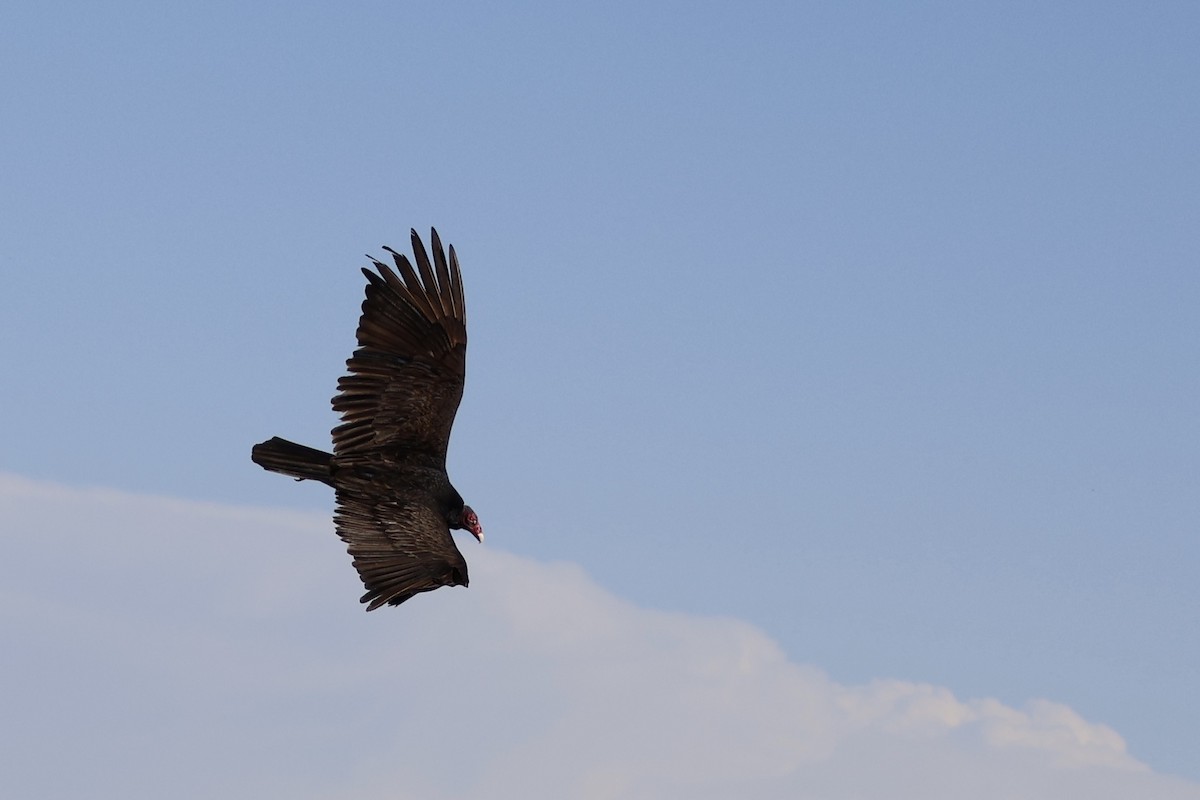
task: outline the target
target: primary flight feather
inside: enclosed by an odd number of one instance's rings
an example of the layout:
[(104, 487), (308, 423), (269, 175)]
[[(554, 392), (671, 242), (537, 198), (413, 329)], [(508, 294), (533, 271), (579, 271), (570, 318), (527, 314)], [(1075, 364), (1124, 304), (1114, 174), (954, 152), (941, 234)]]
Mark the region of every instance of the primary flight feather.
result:
[(432, 260), (414, 229), (411, 238), (416, 269), (406, 256), (389, 249), (396, 269), (372, 258), (374, 270), (362, 269), (368, 281), (357, 332), (358, 347), (347, 362), (348, 373), (338, 381), (338, 393), (331, 401), (342, 422), (332, 430), (333, 454), (275, 437), (252, 447), (252, 460), (264, 468), (300, 479), (318, 480), (335, 488), (335, 525), (367, 590), (361, 599), (369, 611), (385, 604), (398, 605), (416, 594), (449, 585), (468, 585), (467, 566), (449, 530), (466, 529), (482, 542), (483, 532), (477, 517), (450, 482), (445, 467), (448, 440), (463, 390), (467, 339), (464, 297), (459, 263), (452, 245), (447, 256), (435, 229), (431, 234)]

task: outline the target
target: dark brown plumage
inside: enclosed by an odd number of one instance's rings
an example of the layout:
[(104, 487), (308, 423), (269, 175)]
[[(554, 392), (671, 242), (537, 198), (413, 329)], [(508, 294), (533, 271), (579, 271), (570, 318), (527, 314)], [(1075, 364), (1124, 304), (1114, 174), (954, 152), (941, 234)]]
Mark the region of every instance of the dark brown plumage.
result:
[(341, 378), (332, 404), (343, 420), (332, 430), (333, 454), (274, 438), (254, 446), (251, 459), (260, 466), (296, 478), (318, 480), (336, 489), (335, 525), (367, 590), (361, 599), (369, 611), (385, 604), (398, 605), (418, 593), (449, 585), (468, 585), (467, 566), (449, 531), (466, 528), (482, 542), (483, 534), (477, 517), (450, 483), (445, 467), (448, 440), (463, 390), (467, 336), (461, 275), (453, 245), (448, 259), (435, 229), (431, 234), (432, 262), (415, 230), (411, 234), (416, 270), (406, 257), (390, 249), (396, 270), (372, 258), (376, 272), (363, 268), (368, 284), (357, 331), (358, 348), (347, 362), (348, 374)]

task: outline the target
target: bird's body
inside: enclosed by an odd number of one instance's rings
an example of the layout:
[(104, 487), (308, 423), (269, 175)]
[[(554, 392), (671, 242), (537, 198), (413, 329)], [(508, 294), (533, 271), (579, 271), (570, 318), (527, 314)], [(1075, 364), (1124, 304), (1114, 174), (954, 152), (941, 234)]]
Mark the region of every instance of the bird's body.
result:
[(398, 605), (418, 593), (449, 585), (468, 585), (467, 566), (449, 531), (464, 528), (483, 541), (478, 519), (450, 482), (445, 465), (449, 435), (463, 390), (466, 342), (465, 308), (460, 271), (453, 246), (447, 259), (436, 231), (432, 231), (432, 262), (414, 230), (411, 235), (417, 269), (402, 255), (392, 252), (398, 274), (385, 264), (374, 260), (375, 272), (364, 269), (368, 284), (357, 332), (358, 348), (347, 362), (348, 373), (338, 381), (339, 393), (331, 401), (343, 420), (333, 431), (333, 454), (274, 437), (253, 447), (252, 459), (262, 467), (297, 478), (321, 481), (335, 488), (337, 533), (345, 542), (368, 592), (361, 598), (370, 611), (384, 604)]

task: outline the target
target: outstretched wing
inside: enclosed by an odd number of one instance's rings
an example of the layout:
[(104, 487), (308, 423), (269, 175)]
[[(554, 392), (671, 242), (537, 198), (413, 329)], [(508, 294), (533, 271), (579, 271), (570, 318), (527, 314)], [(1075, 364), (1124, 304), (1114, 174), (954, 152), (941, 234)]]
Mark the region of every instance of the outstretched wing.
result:
[(354, 565), (367, 591), (360, 599), (370, 611), (385, 604), (398, 605), (416, 594), (449, 585), (468, 585), (467, 564), (456, 546), (446, 524), (430, 506), (421, 502), (419, 493), (408, 496), (390, 494), (386, 500), (374, 492), (339, 489), (336, 494), (335, 524), (339, 537), (347, 543)]
[(397, 271), (372, 258), (376, 272), (364, 269), (368, 282), (357, 333), (358, 348), (347, 362), (349, 373), (338, 381), (339, 394), (332, 401), (343, 422), (333, 430), (334, 455), (342, 458), (383, 451), (400, 460), (443, 467), (450, 433), (463, 390), (466, 346), (465, 307), (459, 263), (451, 245), (448, 259), (435, 229), (432, 233), (433, 262), (414, 229), (411, 238), (417, 270), (405, 256), (391, 250)]

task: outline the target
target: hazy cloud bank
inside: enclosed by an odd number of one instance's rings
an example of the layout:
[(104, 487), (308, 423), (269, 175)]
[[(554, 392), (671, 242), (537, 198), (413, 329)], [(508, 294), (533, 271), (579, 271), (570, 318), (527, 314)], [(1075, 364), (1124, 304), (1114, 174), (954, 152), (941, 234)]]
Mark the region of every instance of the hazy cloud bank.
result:
[(883, 679), (859, 686), (838, 685), (815, 667), (791, 662), (770, 638), (748, 623), (639, 609), (603, 590), (572, 564), (543, 564), (463, 541), (473, 574), (470, 590), (448, 589), (366, 616), (356, 602), (360, 586), (325, 516), (241, 508), (57, 486), (0, 474), (0, 614), (5, 632), (2, 745), (13, 765), (0, 774), (0, 795), (16, 797), (441, 798), (947, 798), (1127, 798), (1200, 800), (1200, 786), (1153, 773), (1129, 755), (1119, 734), (1051, 701), (1035, 700), (1018, 709), (988, 699), (960, 700), (944, 688)]

